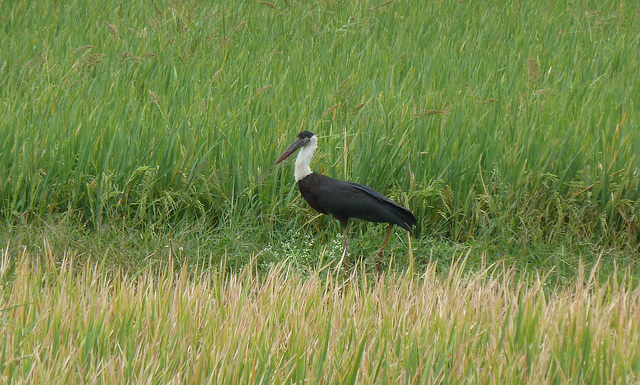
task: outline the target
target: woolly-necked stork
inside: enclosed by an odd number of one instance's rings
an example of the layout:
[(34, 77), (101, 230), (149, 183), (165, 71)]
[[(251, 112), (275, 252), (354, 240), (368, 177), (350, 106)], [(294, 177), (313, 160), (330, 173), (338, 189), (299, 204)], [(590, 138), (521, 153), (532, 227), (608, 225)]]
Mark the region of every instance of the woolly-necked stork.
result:
[(381, 257), (391, 232), (394, 224), (410, 232), (417, 221), (414, 215), (404, 207), (388, 198), (370, 187), (356, 183), (337, 180), (330, 177), (312, 172), (310, 168), (310, 161), (317, 147), (318, 140), (316, 135), (308, 131), (301, 131), (296, 139), (276, 161), (276, 165), (289, 156), (298, 149), (302, 149), (297, 157), (295, 165), (295, 178), (301, 194), (309, 205), (318, 212), (332, 215), (339, 220), (344, 234), (346, 258), (345, 262), (348, 267), (349, 243), (348, 245), (347, 227), (349, 219), (356, 219), (373, 222), (385, 222), (389, 224), (383, 244), (378, 255), (378, 269), (380, 269)]

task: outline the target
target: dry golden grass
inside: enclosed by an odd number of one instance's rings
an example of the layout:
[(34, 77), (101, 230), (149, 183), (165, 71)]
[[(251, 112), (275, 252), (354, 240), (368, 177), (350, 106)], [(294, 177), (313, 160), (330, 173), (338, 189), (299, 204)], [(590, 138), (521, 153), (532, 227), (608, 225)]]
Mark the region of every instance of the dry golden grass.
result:
[(227, 269), (188, 271), (167, 269), (160, 274), (147, 269), (134, 276), (93, 266), (73, 270), (73, 252), (66, 254), (57, 265), (52, 254), (37, 258), (26, 249), (22, 255), (9, 255), (5, 249), (2, 256), (0, 310), (0, 373), (3, 383), (163, 383), (186, 384), (211, 383), (462, 383), (620, 383), (637, 381), (640, 361), (640, 291), (614, 279), (602, 284), (581, 272), (572, 284), (557, 288), (548, 287), (544, 278), (514, 279), (514, 271), (498, 265), (468, 274), (455, 261), (448, 272), (437, 272), (434, 264), (419, 279), (403, 274), (385, 275), (376, 280), (356, 272), (346, 280), (314, 273), (305, 278), (282, 263), (263, 276), (254, 275), (250, 266), (237, 273), (224, 273)]

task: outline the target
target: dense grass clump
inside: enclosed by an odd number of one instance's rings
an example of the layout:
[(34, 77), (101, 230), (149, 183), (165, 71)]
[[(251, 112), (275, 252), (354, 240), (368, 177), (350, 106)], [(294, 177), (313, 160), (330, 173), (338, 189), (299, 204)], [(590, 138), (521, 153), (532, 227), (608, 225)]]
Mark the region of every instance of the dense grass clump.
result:
[(608, 247), (636, 250), (638, 245), (638, 152), (640, 148), (637, 104), (640, 20), (636, 7), (621, 1), (594, 5), (583, 3), (407, 1), (216, 2), (178, 1), (162, 3), (76, 0), (69, 2), (1, 2), (0, 45), (0, 209), (4, 222), (12, 224), (64, 214), (92, 227), (120, 221), (144, 228), (205, 220), (213, 226), (248, 228), (257, 243), (268, 244), (274, 232), (292, 234), (302, 225), (322, 227), (299, 202), (288, 167), (279, 172), (270, 165), (299, 129), (309, 129), (322, 137), (315, 169), (333, 176), (369, 184), (412, 208), (420, 219), (416, 236), (467, 242), (479, 239), (490, 244), (529, 245), (575, 239)]

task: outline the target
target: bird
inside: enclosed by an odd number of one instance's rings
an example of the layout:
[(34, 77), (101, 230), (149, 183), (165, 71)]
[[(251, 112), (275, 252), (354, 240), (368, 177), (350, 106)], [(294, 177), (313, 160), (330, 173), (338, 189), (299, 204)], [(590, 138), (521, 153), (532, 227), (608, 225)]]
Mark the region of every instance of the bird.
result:
[(411, 233), (412, 229), (417, 221), (416, 217), (406, 208), (370, 187), (352, 182), (339, 180), (310, 171), (310, 161), (318, 146), (318, 136), (308, 131), (302, 131), (297, 136), (295, 140), (274, 163), (277, 165), (296, 151), (300, 150), (295, 162), (294, 174), (299, 191), (309, 206), (323, 214), (330, 214), (340, 222), (344, 238), (345, 248), (345, 268), (348, 268), (349, 260), (348, 224), (351, 219), (380, 223), (388, 223), (387, 232), (377, 258), (377, 267), (380, 272), (382, 255), (394, 225), (401, 227)]

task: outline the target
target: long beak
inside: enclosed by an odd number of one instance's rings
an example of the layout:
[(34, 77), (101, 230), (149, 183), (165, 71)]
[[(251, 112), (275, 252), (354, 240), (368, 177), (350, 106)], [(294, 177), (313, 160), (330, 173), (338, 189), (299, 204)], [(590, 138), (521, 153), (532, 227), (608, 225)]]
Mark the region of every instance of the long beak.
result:
[(298, 138), (290, 145), (280, 157), (276, 160), (275, 165), (276, 165), (285, 159), (289, 156), (304, 144), (304, 140)]

